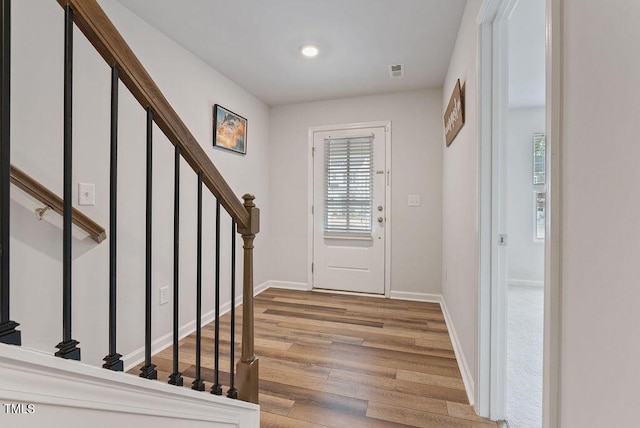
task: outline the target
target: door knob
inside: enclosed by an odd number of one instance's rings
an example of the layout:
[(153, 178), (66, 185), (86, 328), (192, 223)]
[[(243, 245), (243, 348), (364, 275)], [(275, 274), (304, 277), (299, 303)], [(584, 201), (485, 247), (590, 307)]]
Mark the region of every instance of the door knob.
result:
[(378, 217), (378, 222), (381, 223), (384, 221), (383, 217)]
[(383, 211), (383, 206), (381, 205), (377, 207), (378, 211), (381, 211), (379, 212)]

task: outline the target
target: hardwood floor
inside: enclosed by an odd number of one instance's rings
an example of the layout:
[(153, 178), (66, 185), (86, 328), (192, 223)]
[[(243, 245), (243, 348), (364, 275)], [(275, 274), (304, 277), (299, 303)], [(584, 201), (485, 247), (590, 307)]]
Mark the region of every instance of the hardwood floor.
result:
[[(255, 343), (260, 362), (260, 386), (261, 426), (290, 428), (321, 427), (421, 427), (496, 428), (496, 424), (476, 416), (468, 401), (441, 310), (438, 304), (401, 301), (360, 296), (268, 289), (255, 298)], [(181, 340), (179, 348), (180, 369), (185, 377), (185, 385), (190, 387), (195, 373), (195, 334)], [(226, 386), (229, 381), (229, 314), (221, 319), (220, 381)], [(152, 358), (158, 369), (158, 378), (165, 381), (171, 372), (172, 351), (169, 347)], [(212, 323), (203, 328), (203, 366), (212, 367), (213, 328)], [(213, 370), (203, 367), (201, 375), (210, 389), (213, 378)], [(236, 331), (241, 332), (241, 311), (237, 311)], [(236, 356), (240, 355), (240, 335), (235, 340)], [(140, 373), (138, 367), (130, 372)]]

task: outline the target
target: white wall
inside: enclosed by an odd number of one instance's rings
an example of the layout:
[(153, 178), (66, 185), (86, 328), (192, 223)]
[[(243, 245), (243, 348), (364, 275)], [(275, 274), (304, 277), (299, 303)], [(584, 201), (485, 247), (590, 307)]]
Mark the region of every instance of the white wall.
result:
[(640, 257), (640, 195), (638, 191), (640, 180), (638, 130), (640, 87), (640, 52), (637, 43), (640, 38), (640, 3), (635, 0), (564, 0), (564, 129), (562, 142), (562, 272), (561, 389), (560, 403), (561, 427), (566, 428), (609, 426), (629, 427), (638, 425), (640, 341), (635, 328), (639, 321), (640, 288), (638, 284), (638, 261)]
[[(246, 192), (255, 193), (263, 215), (262, 231), (256, 240), (255, 279), (257, 284), (269, 278), (268, 267), (269, 208), (268, 163), (269, 112), (267, 106), (138, 18), (113, 0), (100, 0), (102, 5), (188, 127), (239, 196)], [(44, 0), (13, 1), (12, 162), (57, 193), (62, 193), (62, 103), (63, 9), (55, 2)], [(120, 95), (118, 242), (118, 351), (126, 355), (144, 344), (144, 298), (145, 112), (121, 84)], [(51, 352), (61, 338), (61, 229), (46, 222), (36, 222), (34, 214), (13, 200), (11, 213), (12, 231), (11, 246), (12, 318), (21, 323), (24, 345)], [(108, 226), (109, 127), (110, 69), (76, 29), (74, 61), (74, 182), (96, 183), (96, 206), (81, 209), (104, 227)], [(98, 365), (107, 353), (108, 241), (98, 245), (89, 239), (74, 241), (73, 312), (73, 338), (80, 341), (84, 362)], [(173, 181), (173, 147), (156, 127), (154, 131), (153, 308), (153, 333), (158, 337), (171, 331), (172, 304), (158, 306), (158, 288), (172, 285)], [(181, 324), (195, 319), (196, 177), (183, 161), (181, 176)], [(248, 153), (245, 157), (212, 149), (212, 105), (219, 103), (248, 118)], [(204, 226), (203, 313), (213, 309), (215, 201), (205, 189), (204, 208)], [(230, 219), (225, 215), (222, 222), (222, 284), (228, 284), (230, 258)], [(223, 287), (221, 302), (229, 301), (229, 292)], [(241, 279), (241, 260), (239, 256), (238, 275)]]
[[(542, 285), (544, 278), (544, 241), (534, 241), (534, 220), (535, 216), (533, 195), (534, 189), (532, 176), (533, 162), (533, 135), (545, 131), (545, 110), (543, 106), (536, 108), (513, 108), (509, 110), (508, 123), (508, 164), (507, 201), (508, 219), (507, 223), (508, 245), (508, 279), (509, 283), (538, 282)], [(540, 190), (544, 190), (544, 186), (535, 186)]]
[[(462, 356), (468, 365), (474, 383), (477, 378), (475, 365), (476, 357), (477, 274), (478, 166), (478, 148), (477, 97), (478, 87), (476, 66), (477, 48), (478, 41), (476, 19), (482, 0), (468, 0), (464, 13), (443, 90), (443, 98), (441, 102), (441, 111), (445, 110), (457, 79), (466, 84), (465, 115), (465, 124), (454, 141), (443, 153), (443, 245), (442, 249), (443, 265), (443, 295), (451, 317), (452, 322), (461, 346)], [(440, 144), (444, 146), (443, 136)]]
[[(441, 101), (442, 95), (439, 89), (280, 106), (271, 108), (270, 160), (271, 168), (270, 178), (272, 259), (272, 280), (307, 283), (307, 269), (311, 262), (307, 260), (308, 186), (308, 128), (314, 126), (385, 120), (392, 121), (392, 227), (391, 290), (420, 293), (440, 293), (441, 261), (441, 142), (442, 136)], [(421, 195), (422, 206), (418, 208), (407, 208), (407, 196), (413, 192)]]

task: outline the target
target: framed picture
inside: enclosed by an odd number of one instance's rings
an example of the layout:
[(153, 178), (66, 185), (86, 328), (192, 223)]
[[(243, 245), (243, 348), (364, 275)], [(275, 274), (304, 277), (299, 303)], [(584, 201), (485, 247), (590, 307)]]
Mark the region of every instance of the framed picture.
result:
[(247, 119), (242, 117), (235, 113), (215, 103), (213, 113), (213, 123), (214, 139), (213, 143), (214, 147), (218, 147), (238, 153), (246, 155), (247, 132)]
[(540, 185), (545, 184), (546, 164), (546, 139), (545, 134), (541, 133), (533, 135), (533, 185)]

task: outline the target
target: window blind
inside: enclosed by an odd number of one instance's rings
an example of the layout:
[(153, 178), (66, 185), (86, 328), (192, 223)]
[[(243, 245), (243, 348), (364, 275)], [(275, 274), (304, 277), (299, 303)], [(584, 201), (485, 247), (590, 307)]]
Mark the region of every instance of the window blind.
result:
[(326, 235), (357, 235), (372, 234), (373, 177), (373, 136), (366, 137), (325, 139), (325, 196), (324, 231)]

